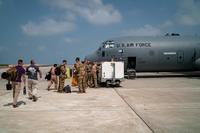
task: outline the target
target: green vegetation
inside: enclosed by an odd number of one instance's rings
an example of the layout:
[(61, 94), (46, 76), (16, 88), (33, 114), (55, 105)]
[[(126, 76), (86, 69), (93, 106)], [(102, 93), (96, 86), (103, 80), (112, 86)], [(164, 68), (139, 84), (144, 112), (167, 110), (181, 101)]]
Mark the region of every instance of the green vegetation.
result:
[(0, 68), (8, 67), (10, 65), (8, 64), (0, 64)]

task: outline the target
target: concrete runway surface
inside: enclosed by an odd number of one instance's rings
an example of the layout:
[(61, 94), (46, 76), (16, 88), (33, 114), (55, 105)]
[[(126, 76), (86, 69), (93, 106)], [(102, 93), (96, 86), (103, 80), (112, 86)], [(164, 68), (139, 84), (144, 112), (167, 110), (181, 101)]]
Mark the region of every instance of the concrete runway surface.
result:
[[(92, 88), (88, 88), (86, 94), (77, 94), (78, 88), (72, 88), (72, 94), (67, 93), (59, 94), (54, 90), (48, 91), (46, 90), (48, 82), (43, 79), (39, 81), (39, 99), (36, 103), (29, 100), (27, 95), (25, 96), (21, 93), (18, 101), (20, 105), (18, 108), (12, 108), (12, 91), (6, 91), (5, 87), (6, 81), (4, 80), (0, 80), (0, 133), (26, 133), (30, 132), (39, 133), (59, 133), (63, 132), (68, 133), (153, 133), (199, 133), (200, 129), (200, 78), (196, 77), (167, 77), (165, 78), (138, 78), (134, 80), (125, 80), (121, 85), (121, 87), (115, 88), (106, 88), (102, 87), (97, 89)], [(48, 68), (41, 68), (44, 74), (50, 69)], [(70, 80), (67, 80), (65, 85), (70, 84)], [(7, 69), (0, 69), (0, 73), (6, 70)]]

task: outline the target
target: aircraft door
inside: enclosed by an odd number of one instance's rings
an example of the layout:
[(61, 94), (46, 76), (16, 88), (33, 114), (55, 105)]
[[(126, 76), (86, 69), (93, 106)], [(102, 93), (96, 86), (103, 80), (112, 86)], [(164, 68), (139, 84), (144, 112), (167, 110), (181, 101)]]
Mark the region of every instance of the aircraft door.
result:
[(179, 63), (183, 63), (184, 61), (184, 52), (182, 51), (178, 51), (177, 54), (177, 62)]
[(127, 65), (127, 69), (135, 69), (136, 67), (136, 57), (128, 57), (127, 62), (128, 60)]

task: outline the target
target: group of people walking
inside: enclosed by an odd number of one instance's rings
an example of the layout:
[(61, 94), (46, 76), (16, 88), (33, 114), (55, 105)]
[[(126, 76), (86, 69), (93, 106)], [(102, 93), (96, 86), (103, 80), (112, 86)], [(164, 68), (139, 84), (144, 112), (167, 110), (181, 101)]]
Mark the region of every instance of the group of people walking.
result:
[(50, 71), (51, 79), (50, 77), (50, 82), (47, 88), (48, 92), (49, 91), (52, 84), (54, 84), (55, 87), (53, 87), (57, 90), (58, 90), (59, 93), (62, 93), (63, 91), (63, 90), (65, 83), (65, 79), (70, 78), (70, 74), (69, 73), (70, 69), (68, 65), (67, 64), (67, 60), (63, 60), (62, 64), (59, 66), (56, 65), (58, 64), (54, 64), (51, 68)]
[[(86, 93), (86, 88), (89, 87), (97, 87), (97, 75), (98, 67), (96, 63), (91, 62), (87, 61), (83, 61), (81, 62), (79, 57), (78, 56), (75, 60), (75, 64), (74, 64), (72, 69), (67, 65), (67, 60), (63, 60), (61, 65), (54, 64), (51, 68), (49, 73), (51, 75), (49, 84), (48, 85), (47, 90), (49, 91), (52, 85), (54, 84), (54, 88), (60, 93), (64, 92), (65, 82), (66, 79), (71, 77), (70, 71), (72, 70), (72, 86), (77, 86), (78, 88), (78, 93)], [(28, 99), (33, 100), (31, 101), (36, 102), (38, 99), (37, 93), (38, 89), (38, 77), (42, 78), (42, 73), (38, 66), (36, 65), (35, 60), (31, 60), (29, 65), (25, 68), (24, 68), (22, 59), (18, 59), (18, 63), (15, 67), (10, 68), (7, 72), (12, 69), (15, 68), (15, 72), (14, 70), (11, 75), (16, 75), (14, 76), (9, 76), (13, 78), (8, 78), (9, 82), (11, 81), (12, 82), (13, 94), (13, 106), (14, 108), (18, 107), (17, 101), (20, 93), (21, 87), (22, 89), (24, 85), (24, 89), (26, 89), (26, 84), (28, 84)], [(26, 80), (26, 74), (27, 76), (27, 83)]]
[(10, 81), (12, 82), (13, 96), (13, 106), (14, 108), (18, 107), (17, 101), (20, 93), (20, 91), (22, 87), (22, 82), (25, 90), (26, 88), (26, 79), (25, 75), (29, 76), (28, 77), (28, 82), (27, 80), (28, 86), (28, 99), (33, 100), (35, 103), (38, 99), (37, 95), (38, 85), (38, 73), (41, 79), (42, 78), (42, 74), (38, 66), (35, 65), (35, 61), (33, 60), (30, 61), (30, 65), (25, 69), (23, 66), (23, 60), (19, 58), (18, 63), (15, 67), (10, 68), (7, 72), (10, 72), (10, 76), (8, 77), (9, 83)]

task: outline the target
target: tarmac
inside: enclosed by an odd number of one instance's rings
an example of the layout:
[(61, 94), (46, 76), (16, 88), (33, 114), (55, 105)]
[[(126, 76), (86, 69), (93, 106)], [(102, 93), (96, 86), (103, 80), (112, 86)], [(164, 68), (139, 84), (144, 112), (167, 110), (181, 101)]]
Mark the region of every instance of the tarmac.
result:
[[(39, 98), (37, 102), (33, 102), (29, 100), (27, 95), (23, 95), (22, 90), (17, 104), (21, 105), (17, 108), (12, 108), (12, 91), (8, 91), (5, 89), (6, 81), (1, 79), (0, 82), (0, 133), (27, 133), (31, 132), (38, 133), (99, 133), (199, 133), (200, 129), (200, 77), (163, 77), (151, 78), (147, 78), (126, 79), (122, 82), (121, 87), (113, 87), (109, 88), (101, 87), (96, 89), (94, 88), (88, 88), (86, 94), (77, 94), (78, 88), (72, 86), (72, 93), (58, 93), (53, 89), (49, 91), (46, 90), (48, 82), (43, 79), (39, 81), (39, 90), (38, 92)], [(50, 69), (48, 68), (41, 68), (44, 74)], [(70, 84), (71, 80), (67, 79), (66, 84)], [(6, 69), (0, 69), (0, 73), (5, 70)]]

